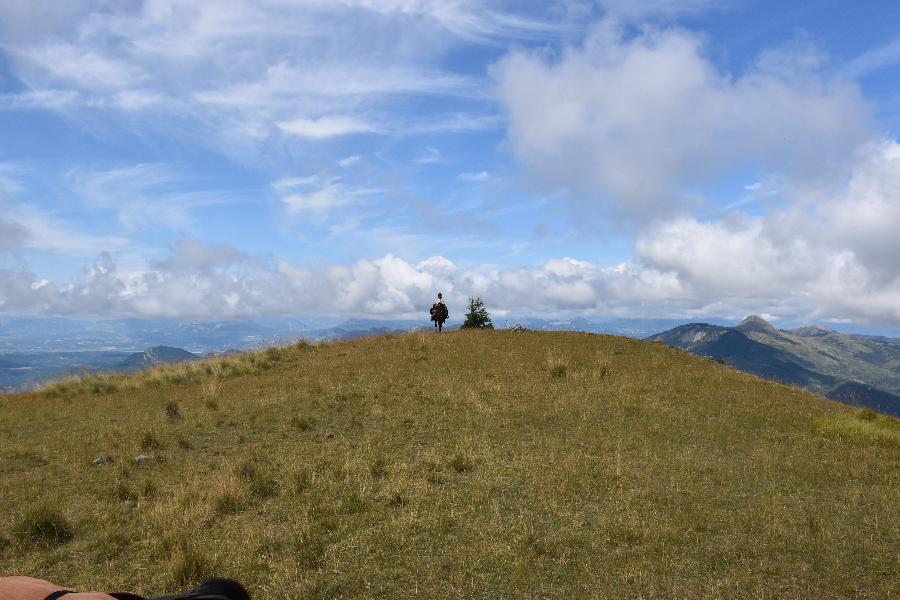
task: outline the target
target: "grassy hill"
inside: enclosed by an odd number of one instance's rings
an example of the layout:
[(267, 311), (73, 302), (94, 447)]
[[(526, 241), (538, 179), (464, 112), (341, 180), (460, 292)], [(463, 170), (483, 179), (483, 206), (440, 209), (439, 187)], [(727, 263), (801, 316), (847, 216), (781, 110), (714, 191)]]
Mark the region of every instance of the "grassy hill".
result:
[[(214, 572), (244, 580), (256, 598), (585, 598), (628, 597), (883, 598), (900, 595), (900, 421), (852, 409), (799, 390), (764, 381), (662, 344), (601, 335), (497, 332), (391, 335), (316, 346), (304, 345), (102, 379), (62, 383), (38, 393), (0, 397), (0, 571), (44, 577), (73, 587), (163, 593)], [(114, 459), (104, 466), (91, 464), (99, 454)]]

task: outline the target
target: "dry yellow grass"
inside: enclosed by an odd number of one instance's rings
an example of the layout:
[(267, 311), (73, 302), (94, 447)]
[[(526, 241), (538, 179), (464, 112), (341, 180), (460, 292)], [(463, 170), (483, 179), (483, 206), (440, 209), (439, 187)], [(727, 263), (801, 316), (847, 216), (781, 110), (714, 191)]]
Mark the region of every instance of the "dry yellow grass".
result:
[[(416, 332), (316, 346), (304, 345), (140, 374), (62, 383), (37, 393), (0, 397), (0, 572), (28, 574), (83, 588), (163, 593), (214, 572), (244, 580), (256, 598), (592, 598), (625, 597), (883, 598), (900, 595), (900, 426), (896, 420), (852, 410), (799, 390), (769, 383), (663, 345), (595, 334), (474, 332), (434, 335)], [(37, 539), (20, 533), (37, 506), (43, 519), (73, 527), (71, 540)], [(97, 468), (90, 461), (102, 453), (115, 461)], [(153, 456), (139, 465), (131, 459), (143, 451)]]

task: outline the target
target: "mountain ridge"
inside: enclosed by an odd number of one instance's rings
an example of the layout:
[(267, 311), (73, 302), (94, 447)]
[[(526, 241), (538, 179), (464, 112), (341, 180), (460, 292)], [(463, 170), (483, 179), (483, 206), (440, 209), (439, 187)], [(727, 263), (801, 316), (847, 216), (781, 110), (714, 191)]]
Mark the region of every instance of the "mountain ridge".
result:
[(832, 399), (849, 399), (851, 404), (868, 407), (900, 417), (900, 347), (885, 341), (862, 336), (840, 333), (821, 326), (811, 326), (779, 331), (762, 317), (751, 315), (734, 327), (714, 326), (704, 323), (691, 323), (656, 334), (646, 339), (667, 343), (696, 354), (723, 360), (737, 368), (765, 378), (803, 387)]

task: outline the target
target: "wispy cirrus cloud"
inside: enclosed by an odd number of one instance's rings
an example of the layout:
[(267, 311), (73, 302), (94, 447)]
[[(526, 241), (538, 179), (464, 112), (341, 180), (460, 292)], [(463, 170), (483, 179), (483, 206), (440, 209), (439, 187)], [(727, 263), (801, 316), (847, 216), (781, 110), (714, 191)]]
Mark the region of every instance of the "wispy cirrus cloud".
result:
[(281, 121), (276, 124), (282, 131), (300, 137), (311, 139), (322, 139), (362, 133), (378, 133), (378, 129), (371, 124), (361, 119), (347, 116), (330, 116), (310, 119), (304, 118), (299, 118), (287, 121)]
[(339, 177), (325, 178), (317, 176), (283, 178), (275, 181), (272, 186), (278, 194), (280, 202), (285, 206), (289, 213), (296, 214), (304, 213), (323, 218), (336, 209), (357, 204), (364, 199), (380, 193), (378, 190), (347, 185)]
[(851, 78), (859, 78), (864, 77), (882, 69), (896, 65), (900, 62), (900, 38), (890, 41), (880, 46), (867, 51), (844, 64), (842, 68), (842, 73)]
[[(362, 1), (278, 3), (240, 1), (224, 3), (165, 2), (153, 0), (135, 5), (113, 5), (101, 10), (87, 2), (69, 5), (64, 22), (53, 18), (54, 5), (43, 1), (0, 5), (0, 46), (10, 59), (11, 72), (25, 85), (23, 90), (0, 95), (0, 108), (65, 110), (71, 119), (81, 111), (129, 119), (129, 127), (164, 129), (172, 136), (182, 135), (185, 119), (204, 131), (211, 147), (233, 153), (242, 145), (261, 148), (266, 140), (283, 133), (311, 140), (376, 130), (386, 135), (419, 135), (476, 130), (497, 125), (482, 114), (460, 112), (412, 121), (395, 103), (396, 96), (436, 96), (466, 99), (478, 106), (493, 102), (481, 76), (440, 68), (433, 59), (457, 43), (485, 44), (495, 39), (525, 39), (557, 35), (561, 25), (548, 19), (516, 14), (491, 3), (468, 1)], [(337, 43), (323, 45), (323, 30)], [(273, 152), (280, 146), (271, 144), (264, 151)]]
[(106, 210), (116, 214), (120, 224), (130, 231), (140, 230), (151, 227), (162, 227), (170, 229), (181, 229), (191, 224), (193, 217), (192, 213), (199, 209), (233, 203), (241, 201), (240, 195), (228, 190), (197, 189), (173, 164), (152, 163), (131, 165), (101, 170), (73, 169), (66, 174), (67, 183), (80, 198), (86, 207), (93, 211)]

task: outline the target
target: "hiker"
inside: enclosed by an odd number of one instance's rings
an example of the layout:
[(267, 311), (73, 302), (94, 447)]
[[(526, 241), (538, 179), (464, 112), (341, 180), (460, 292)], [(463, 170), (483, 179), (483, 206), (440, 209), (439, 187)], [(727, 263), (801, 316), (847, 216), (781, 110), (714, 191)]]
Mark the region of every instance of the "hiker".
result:
[(43, 580), (21, 576), (0, 577), (0, 600), (56, 600), (60, 598), (66, 600), (250, 600), (250, 596), (242, 585), (234, 580), (217, 578), (208, 580), (197, 587), (176, 595), (162, 596), (149, 599), (130, 593), (75, 592)]
[(449, 317), (449, 312), (447, 307), (443, 300), (442, 293), (437, 293), (437, 301), (432, 306), (430, 310), (431, 319), (434, 323), (435, 329), (436, 327), (439, 334), (442, 330), (443, 324)]

